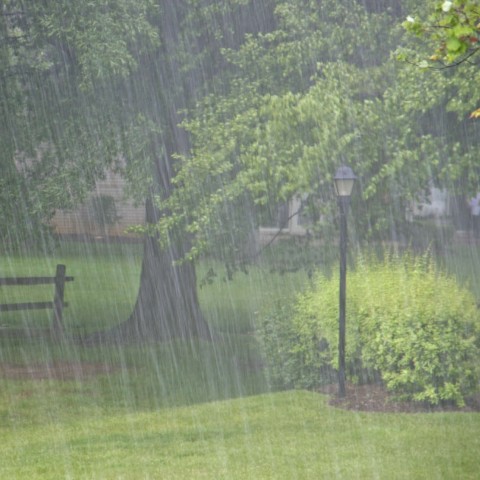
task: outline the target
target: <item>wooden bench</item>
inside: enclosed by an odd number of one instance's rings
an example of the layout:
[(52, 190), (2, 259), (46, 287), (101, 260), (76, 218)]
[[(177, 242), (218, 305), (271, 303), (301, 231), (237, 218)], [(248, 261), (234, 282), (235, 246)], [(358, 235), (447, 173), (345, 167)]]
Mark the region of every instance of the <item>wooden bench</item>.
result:
[(0, 278), (0, 286), (28, 286), (46, 284), (55, 284), (53, 301), (45, 302), (32, 302), (18, 303), (0, 304), (0, 312), (4, 312), (37, 309), (53, 309), (52, 330), (53, 334), (61, 334), (64, 332), (63, 317), (63, 308), (69, 305), (64, 302), (65, 283), (74, 280), (74, 277), (66, 276), (66, 266), (60, 264), (56, 266), (56, 272), (54, 277), (18, 277)]

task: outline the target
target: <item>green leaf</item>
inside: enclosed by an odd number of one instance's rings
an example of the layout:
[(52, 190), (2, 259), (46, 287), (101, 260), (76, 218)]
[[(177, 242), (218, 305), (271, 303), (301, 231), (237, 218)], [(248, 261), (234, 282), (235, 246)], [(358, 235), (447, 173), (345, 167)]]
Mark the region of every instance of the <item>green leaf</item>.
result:
[(454, 37), (451, 37), (447, 39), (446, 43), (446, 47), (449, 52), (457, 52), (461, 50), (463, 45), (463, 41), (462, 43), (458, 38)]

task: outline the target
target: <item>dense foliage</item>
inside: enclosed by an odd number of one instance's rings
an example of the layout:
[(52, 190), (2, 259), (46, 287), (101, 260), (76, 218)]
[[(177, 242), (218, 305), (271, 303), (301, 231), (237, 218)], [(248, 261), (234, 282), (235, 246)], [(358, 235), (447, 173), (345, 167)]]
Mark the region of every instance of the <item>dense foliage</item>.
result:
[[(465, 120), (461, 107), (463, 96), (453, 97), (451, 80), (439, 70), (426, 73), (416, 67), (397, 62), (392, 55), (398, 46), (410, 42), (400, 25), (402, 21), (397, 10), (366, 8), (353, 1), (335, 2), (315, 2), (289, 0), (275, 2), (276, 28), (266, 34), (248, 36), (238, 49), (224, 49), (225, 61), (231, 66), (232, 78), (226, 89), (201, 99), (183, 124), (191, 135), (193, 149), (179, 161), (176, 181), (178, 187), (167, 203), (173, 215), (160, 221), (159, 228), (164, 236), (182, 220), (196, 240), (191, 256), (213, 245), (230, 245), (235, 252), (243, 241), (242, 232), (272, 215), (279, 205), (301, 192), (303, 212), (311, 219), (310, 233), (326, 240), (335, 228), (336, 210), (332, 189), (332, 177), (339, 163), (349, 164), (360, 178), (352, 207), (357, 239), (403, 239), (408, 233), (404, 211), (432, 183), (462, 194), (477, 189), (478, 179), (476, 124)], [(469, 141), (462, 141), (466, 131)], [(456, 118), (448, 110), (459, 113)]]
[(405, 43), (398, 50), (398, 58), (408, 62), (425, 71), (440, 71), (446, 81), (445, 85), (436, 92), (441, 96), (446, 91), (450, 92), (442, 102), (447, 109), (462, 116), (468, 112), (472, 119), (480, 117), (480, 91), (478, 87), (479, 70), (478, 65), (478, 58), (480, 35), (480, 6), (476, 0), (457, 0), (449, 1), (431, 0), (419, 3), (412, 8), (403, 24), (404, 28), (414, 37)]
[[(138, 66), (138, 49), (140, 44), (153, 48), (158, 42), (158, 36), (147, 19), (153, 3), (148, 0), (137, 2), (126, 0), (111, 2), (41, 2), (9, 0), (3, 2), (0, 14), (0, 137), (2, 177), (2, 195), (10, 200), (4, 203), (0, 217), (1, 235), (6, 244), (15, 246), (32, 236), (29, 232), (42, 231), (41, 224), (49, 220), (57, 208), (74, 209), (93, 187), (95, 183), (124, 151), (126, 158), (134, 143), (127, 150), (121, 141), (128, 139), (133, 120), (120, 129), (117, 121), (119, 110), (113, 101), (117, 81)], [(40, 238), (33, 236), (34, 243)]]
[[(443, 66), (455, 66), (470, 60), (480, 50), (478, 45), (480, 29), (479, 23), (480, 17), (480, 7), (477, 0), (468, 0), (440, 1), (436, 0), (428, 6), (430, 10), (428, 16), (408, 16), (404, 24), (407, 30), (428, 41), (434, 50), (429, 58), (430, 62), (438, 62)], [(425, 11), (425, 6), (419, 10)], [(424, 66), (428, 65), (425, 60)]]
[[(36, 233), (58, 208), (75, 208), (109, 167), (123, 173), (130, 181), (129, 192), (145, 202), (150, 244), (142, 272), (139, 305), (160, 302), (149, 309), (138, 308), (140, 318), (147, 310), (153, 319), (168, 302), (156, 295), (161, 277), (170, 287), (177, 282), (181, 263), (185, 280), (179, 288), (190, 295), (177, 296), (177, 290), (164, 287), (161, 294), (196, 304), (194, 267), (187, 263), (207, 251), (231, 263), (251, 257), (258, 225), (296, 195), (302, 195), (302, 210), (311, 220), (310, 234), (325, 241), (336, 230), (337, 212), (332, 190), (332, 176), (339, 164), (349, 163), (359, 178), (352, 209), (357, 239), (402, 239), (405, 234), (405, 209), (431, 182), (466, 194), (478, 189), (478, 134), (475, 122), (464, 118), (478, 100), (473, 82), (456, 73), (428, 72), (397, 62), (392, 54), (400, 44), (410, 51), (415, 46), (400, 25), (414, 2), (405, 0), (390, 8), (384, 2), (349, 0), (183, 0), (167, 2), (152, 0), (107, 0), (103, 2), (35, 1), (7, 0), (0, 11), (0, 162), (4, 176), (1, 184), (5, 207), (0, 217), (0, 234), (10, 243), (26, 236), (24, 229)], [(185, 317), (200, 316), (197, 306), (185, 306)], [(168, 317), (179, 318), (176, 305)]]
[[(395, 61), (391, 55), (400, 44), (412, 51), (401, 24), (411, 7), (426, 14), (428, 10), (406, 0), (393, 7), (373, 1), (252, 0), (157, 2), (150, 0), (79, 4), (70, 9), (69, 2), (24, 2), (8, 0), (0, 17), (0, 74), (2, 160), (9, 177), (6, 187), (24, 208), (14, 216), (37, 221), (49, 218), (55, 208), (73, 208), (105, 170), (114, 166), (130, 178), (130, 192), (140, 199), (155, 195), (160, 219), (157, 231), (165, 239), (182, 236), (192, 239), (190, 257), (209, 249), (226, 258), (240, 254), (255, 228), (281, 204), (300, 192), (307, 200), (302, 207), (312, 220), (314, 235), (328, 237), (334, 217), (330, 177), (340, 163), (349, 163), (360, 178), (358, 197), (353, 205), (358, 236), (401, 237), (406, 205), (432, 181), (458, 189), (477, 188), (475, 126), (446, 113), (445, 107), (462, 115), (474, 82), (462, 83), (459, 75), (452, 80), (440, 72), (423, 73)], [(453, 2), (450, 12), (463, 25), (462, 14), (474, 12), (466, 2)], [(466, 129), (471, 135), (468, 143), (458, 141), (458, 133)], [(180, 121), (191, 136), (178, 134)], [(3, 220), (6, 230), (12, 211)]]
[[(427, 257), (389, 258), (381, 262), (371, 258), (358, 260), (355, 271), (351, 272), (348, 279), (346, 362), (348, 377), (351, 381), (382, 381), (388, 390), (400, 397), (435, 405), (446, 401), (462, 406), (466, 397), (477, 389), (480, 376), (478, 361), (480, 350), (480, 315), (474, 298), (468, 289), (459, 285), (454, 278), (441, 272)], [(262, 335), (274, 379), (285, 386), (305, 387), (310, 388), (331, 380), (338, 361), (338, 276), (318, 275), (309, 289), (298, 297), (294, 307), (281, 305), (266, 318), (263, 324)]]

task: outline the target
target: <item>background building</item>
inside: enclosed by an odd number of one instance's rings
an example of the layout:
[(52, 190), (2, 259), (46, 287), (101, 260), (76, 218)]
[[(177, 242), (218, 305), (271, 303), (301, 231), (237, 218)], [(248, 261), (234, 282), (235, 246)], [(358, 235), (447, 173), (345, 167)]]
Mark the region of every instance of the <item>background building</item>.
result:
[(128, 233), (127, 229), (132, 226), (145, 224), (145, 205), (135, 205), (132, 200), (126, 198), (124, 191), (126, 183), (122, 176), (113, 172), (107, 172), (105, 179), (97, 182), (95, 188), (84, 203), (77, 209), (72, 211), (58, 210), (52, 219), (51, 224), (56, 234), (74, 236), (79, 235), (97, 238), (108, 237), (127, 237), (136, 238), (136, 234)]

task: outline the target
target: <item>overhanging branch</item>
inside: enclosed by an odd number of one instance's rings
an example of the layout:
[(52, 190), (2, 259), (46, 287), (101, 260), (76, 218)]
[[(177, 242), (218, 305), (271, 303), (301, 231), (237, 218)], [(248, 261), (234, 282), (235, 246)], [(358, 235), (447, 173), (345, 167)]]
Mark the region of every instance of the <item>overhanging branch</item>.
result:
[(480, 46), (471, 51), (466, 55), (459, 60), (453, 63), (449, 64), (443, 64), (439, 67), (432, 65), (425, 66), (415, 62), (407, 60), (405, 62), (416, 67), (424, 69), (426, 68), (428, 69), (440, 71), (456, 67), (464, 63), (467, 63), (471, 65), (477, 65), (477, 64), (469, 61), (471, 57), (480, 51)]

